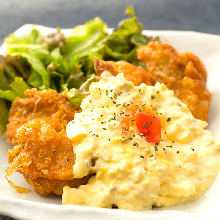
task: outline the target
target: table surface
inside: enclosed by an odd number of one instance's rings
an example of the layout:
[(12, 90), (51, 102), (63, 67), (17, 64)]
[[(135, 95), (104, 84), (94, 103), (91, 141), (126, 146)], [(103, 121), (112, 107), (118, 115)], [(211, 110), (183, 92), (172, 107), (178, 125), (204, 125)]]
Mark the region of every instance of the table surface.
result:
[[(220, 27), (219, 23), (220, 19), (220, 0), (186, 0), (182, 1), (178, 0), (110, 0), (106, 1), (102, 0), (43, 0), (32, 1), (28, 0), (8, 0), (6, 1), (0, 0), (0, 41), (1, 41), (12, 32), (24, 24), (28, 23), (32, 23), (55, 27), (70, 28), (82, 23), (97, 16), (101, 17), (108, 25), (110, 27), (116, 27), (119, 21), (125, 17), (124, 12), (126, 5), (133, 5), (139, 20), (144, 24), (144, 29), (155, 30), (163, 29), (166, 30), (191, 30), (216, 34), (220, 34)], [(0, 215), (0, 220), (12, 220), (10, 218)]]

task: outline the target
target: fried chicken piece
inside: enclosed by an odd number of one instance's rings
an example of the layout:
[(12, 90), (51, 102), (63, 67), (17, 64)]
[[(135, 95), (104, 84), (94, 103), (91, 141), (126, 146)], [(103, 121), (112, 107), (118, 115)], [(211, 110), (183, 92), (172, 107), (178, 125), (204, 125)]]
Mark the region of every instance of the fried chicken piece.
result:
[(206, 82), (207, 74), (204, 66), (200, 59), (194, 55), (190, 53), (178, 53), (171, 45), (167, 44), (162, 44), (158, 42), (150, 42), (148, 45), (139, 47), (137, 51), (138, 60), (139, 59), (146, 63), (146, 69), (147, 75), (151, 77), (152, 82), (153, 86), (156, 82), (160, 82), (166, 84), (169, 89), (174, 90), (175, 95), (183, 101), (189, 108), (195, 118), (203, 120), (207, 120), (208, 118), (209, 107), (212, 95), (211, 94), (206, 87)]
[(140, 67), (137, 67), (127, 62), (123, 61), (113, 62), (115, 61), (103, 61), (96, 58), (95, 57), (94, 64), (96, 72), (99, 76), (104, 70), (110, 71), (113, 75), (117, 75), (118, 73), (123, 72), (126, 78), (131, 81), (136, 85), (140, 85), (141, 83), (145, 83), (148, 85), (154, 85), (157, 81), (166, 84), (169, 89), (174, 90), (175, 95), (187, 105), (194, 116), (195, 117), (202, 120), (207, 120), (208, 117), (209, 107), (212, 95), (206, 88), (206, 82), (207, 74), (203, 64), (198, 57), (190, 53), (178, 53), (171, 45), (165, 44), (161, 44), (158, 42), (151, 42), (146, 46), (142, 46), (138, 49), (137, 54), (139, 59), (146, 63), (146, 70)]
[(43, 196), (46, 196), (52, 192), (53, 192), (58, 195), (62, 195), (64, 186), (68, 186), (72, 188), (75, 187), (75, 188), (88, 182), (90, 175), (82, 178), (77, 178), (73, 180), (61, 180), (41, 178), (34, 179), (31, 177), (27, 175), (24, 175), (25, 180), (26, 178), (27, 183), (31, 185), (37, 193)]
[(10, 166), (19, 173), (28, 175), (34, 178), (42, 177), (44, 178), (65, 180), (69, 180), (73, 179), (73, 173), (72, 169), (74, 162), (74, 157), (72, 144), (66, 136), (64, 131), (56, 132), (51, 125), (46, 123), (46, 121), (37, 119), (33, 119), (23, 125), (18, 129), (16, 134), (17, 142), (18, 143), (13, 149), (8, 151), (8, 161)]
[(32, 185), (36, 192), (40, 193), (42, 195), (46, 195), (52, 192), (61, 195), (63, 186), (66, 185), (73, 187), (77, 187), (81, 184), (85, 183), (87, 179), (74, 179), (73, 170), (74, 159), (73, 147), (71, 142), (66, 135), (65, 129), (68, 122), (74, 119), (74, 114), (77, 110), (67, 99), (65, 93), (58, 94), (57, 92), (53, 90), (37, 91), (36, 88), (25, 92), (26, 99), (16, 98), (11, 108), (9, 115), (9, 123), (7, 129), (7, 136), (9, 144), (15, 145), (15, 147), (8, 151), (8, 162), (9, 164), (8, 171), (11, 175), (13, 170), (22, 174), (23, 174), (28, 183)]
[(7, 127), (7, 137), (9, 144), (13, 145), (17, 145), (17, 140), (16, 133), (19, 127), (23, 125), (33, 119), (38, 119), (44, 121), (52, 126), (55, 131), (59, 132), (65, 129), (66, 126), (69, 121), (73, 120), (74, 114), (76, 110), (74, 106), (67, 100), (65, 93), (58, 94), (55, 90), (51, 90), (37, 91), (36, 89), (26, 90), (25, 94), (26, 98), (22, 99), (20, 98), (16, 98), (10, 110), (9, 117), (9, 123)]
[(94, 67), (97, 74), (99, 75), (104, 71), (106, 70), (110, 72), (114, 75), (116, 75), (120, 73), (124, 73), (125, 78), (128, 80), (133, 82), (135, 86), (136, 85), (140, 85), (141, 83), (145, 83), (149, 85), (151, 84), (151, 82), (150, 78), (144, 68), (136, 66), (133, 65), (125, 61), (120, 61), (116, 62), (112, 61), (105, 61), (95, 58), (94, 61)]

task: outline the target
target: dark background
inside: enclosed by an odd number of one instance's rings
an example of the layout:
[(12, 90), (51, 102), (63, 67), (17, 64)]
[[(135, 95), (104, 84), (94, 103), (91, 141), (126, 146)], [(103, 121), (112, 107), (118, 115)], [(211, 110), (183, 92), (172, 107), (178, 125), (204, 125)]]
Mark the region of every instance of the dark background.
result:
[[(0, 41), (9, 34), (24, 24), (28, 23), (32, 23), (45, 25), (55, 27), (59, 26), (63, 28), (69, 28), (82, 23), (99, 15), (110, 27), (116, 27), (119, 21), (125, 17), (124, 12), (126, 5), (133, 5), (139, 19), (144, 25), (144, 29), (151, 29), (190, 30), (218, 34), (220, 34), (220, 0), (105, 0), (25, 0), (0, 0)], [(6, 220), (11, 219), (0, 215), (0, 220)]]
[(10, 33), (22, 25), (28, 23), (32, 23), (45, 25), (55, 27), (59, 26), (65, 28), (69, 28), (93, 18), (96, 16), (100, 16), (110, 27), (115, 27), (122, 18), (124, 18), (124, 10), (126, 5), (130, 4), (134, 6), (139, 19), (144, 25), (145, 29), (161, 29), (184, 30), (192, 30), (211, 33), (220, 34), (220, 0), (105, 0), (25, 0), (0, 0), (0, 39), (2, 39)]

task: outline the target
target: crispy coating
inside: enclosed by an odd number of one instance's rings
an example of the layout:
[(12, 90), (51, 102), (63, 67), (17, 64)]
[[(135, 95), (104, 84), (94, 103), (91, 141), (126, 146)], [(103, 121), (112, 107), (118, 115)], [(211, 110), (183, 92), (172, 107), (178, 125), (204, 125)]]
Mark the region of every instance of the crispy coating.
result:
[(7, 126), (7, 137), (9, 144), (13, 145), (17, 145), (17, 139), (16, 135), (17, 129), (26, 123), (33, 119), (38, 119), (44, 121), (52, 126), (55, 131), (59, 132), (63, 130), (66, 126), (69, 121), (73, 120), (74, 114), (76, 110), (72, 104), (67, 100), (65, 93), (58, 94), (56, 91), (52, 90), (37, 91), (36, 89), (26, 90), (25, 95), (26, 99), (16, 98), (10, 110), (9, 117), (9, 123)]
[(204, 66), (198, 57), (190, 53), (178, 53), (170, 44), (161, 44), (158, 42), (150, 42), (148, 45), (139, 47), (137, 51), (138, 59), (139, 59), (146, 63), (146, 71), (141, 67), (137, 67), (127, 62), (123, 61), (113, 62), (115, 61), (102, 61), (95, 58), (94, 62), (95, 70), (99, 76), (104, 70), (110, 71), (113, 75), (117, 75), (118, 73), (123, 72), (126, 78), (131, 81), (136, 85), (140, 85), (141, 83), (145, 83), (148, 85), (154, 85), (157, 81), (166, 84), (169, 89), (174, 90), (174, 94), (188, 106), (194, 117), (203, 120), (207, 120), (208, 118), (209, 107), (212, 95), (206, 88), (206, 82), (207, 74)]
[(10, 165), (13, 169), (22, 174), (26, 174), (34, 178), (41, 177), (52, 179), (69, 180), (73, 179), (73, 174), (72, 169), (74, 162), (74, 157), (72, 144), (65, 135), (65, 132), (56, 132), (51, 125), (42, 120), (34, 119), (24, 124), (19, 128), (18, 128), (16, 136), (18, 144), (12, 149), (8, 151), (8, 161)]
[(90, 176), (88, 176), (81, 178), (75, 178), (73, 182), (73, 180), (61, 180), (41, 178), (34, 179), (31, 177), (27, 175), (23, 175), (26, 180), (28, 184), (29, 184), (33, 187), (36, 192), (43, 196), (46, 196), (52, 192), (53, 192), (58, 195), (62, 195), (64, 186), (75, 187), (75, 188), (88, 182)]
[(212, 95), (211, 94), (206, 87), (206, 82), (207, 74), (204, 66), (200, 59), (194, 55), (190, 53), (178, 53), (171, 45), (167, 44), (162, 44), (158, 42), (150, 42), (148, 45), (139, 47), (137, 51), (138, 60), (139, 59), (146, 63), (146, 69), (147, 73), (150, 77), (153, 85), (157, 82), (165, 83), (169, 89), (174, 90), (175, 95), (183, 101), (189, 108), (195, 118), (203, 120), (207, 120), (208, 118), (209, 107)]
[(94, 67), (97, 74), (99, 75), (104, 71), (106, 70), (110, 72), (114, 75), (116, 75), (120, 73), (124, 73), (125, 78), (128, 80), (133, 82), (135, 86), (136, 85), (140, 85), (143, 82), (149, 85), (151, 84), (151, 82), (150, 78), (144, 68), (136, 66), (133, 65), (125, 61), (120, 61), (116, 62), (112, 61), (105, 61), (95, 58), (94, 61)]
[(78, 188), (79, 184), (85, 183), (86, 179), (74, 179), (73, 172), (74, 156), (72, 142), (67, 138), (65, 129), (68, 122), (74, 119), (74, 114), (77, 110), (67, 99), (65, 93), (58, 94), (57, 92), (53, 90), (37, 91), (36, 88), (25, 92), (26, 99), (16, 98), (11, 108), (9, 115), (9, 123), (7, 129), (7, 136), (9, 144), (16, 145), (12, 149), (8, 151), (8, 159), (10, 174), (14, 171), (23, 174), (28, 183), (32, 185), (36, 192), (40, 193), (42, 195), (46, 195), (52, 192), (60, 195), (62, 192), (62, 186), (67, 185)]

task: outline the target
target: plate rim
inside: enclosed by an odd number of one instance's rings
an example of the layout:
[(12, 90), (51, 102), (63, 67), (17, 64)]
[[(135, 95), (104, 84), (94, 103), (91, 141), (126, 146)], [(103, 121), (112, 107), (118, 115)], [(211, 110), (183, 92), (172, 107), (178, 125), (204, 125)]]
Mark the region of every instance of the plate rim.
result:
[[(91, 219), (99, 219), (91, 217), (91, 213), (94, 214), (102, 219), (105, 214), (105, 219), (121, 219), (125, 218), (129, 220), (135, 217), (139, 219), (149, 219), (159, 220), (162, 216), (164, 220), (165, 219), (175, 218), (176, 220), (187, 219), (194, 219), (198, 217), (201, 219), (210, 219), (212, 214), (205, 214), (201, 217), (198, 213), (189, 213), (184, 211), (178, 210), (172, 210), (172, 206), (170, 210), (165, 210), (161, 209), (159, 213), (153, 213), (153, 210), (138, 211), (124, 210), (115, 210), (104, 208), (89, 207), (73, 205), (62, 205), (52, 204), (14, 198), (8, 196), (4, 196), (0, 195), (0, 213), (3, 215), (12, 216), (10, 217), (25, 219), (39, 219), (39, 217), (42, 219), (58, 219), (61, 217), (66, 220), (75, 218), (79, 215), (82, 217), (79, 219), (88, 219), (88, 214)], [(202, 36), (202, 37), (220, 41), (220, 35), (193, 31), (167, 30), (143, 30), (143, 33), (150, 35), (161, 35), (166, 34), (166, 36), (180, 36), (193, 35)], [(25, 24), (13, 32), (16, 36), (25, 35), (30, 29), (35, 28), (41, 31), (44, 30), (49, 33), (53, 32), (56, 28), (35, 24)], [(0, 48), (0, 54), (5, 54), (7, 46), (3, 43)], [(216, 219), (216, 220), (220, 218), (220, 213), (213, 213), (212, 219)], [(63, 28), (64, 34), (70, 32), (73, 28)], [(108, 28), (108, 31), (111, 32), (114, 28)]]

